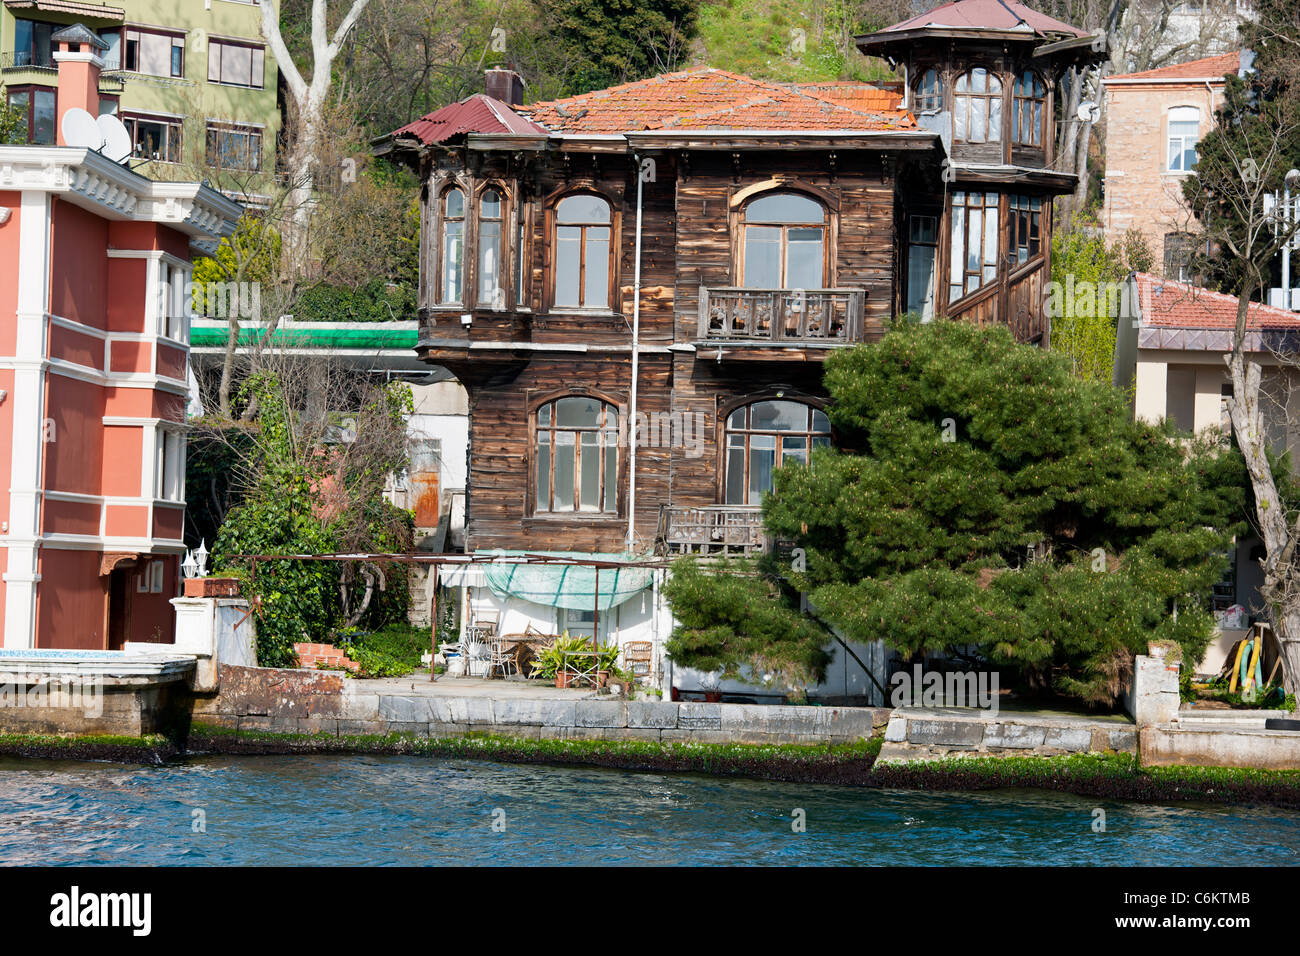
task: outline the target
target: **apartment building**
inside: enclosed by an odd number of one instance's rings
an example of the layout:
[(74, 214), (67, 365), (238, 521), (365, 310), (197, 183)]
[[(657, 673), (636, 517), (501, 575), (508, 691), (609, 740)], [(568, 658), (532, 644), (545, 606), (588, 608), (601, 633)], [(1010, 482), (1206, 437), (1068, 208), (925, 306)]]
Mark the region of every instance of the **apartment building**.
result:
[(78, 0), (6, 0), (0, 10), (0, 82), (7, 103), (25, 115), (27, 143), (51, 146), (56, 140), (55, 118), (60, 112), (50, 36), (72, 23), (83, 23), (107, 44), (99, 91), (101, 112), (117, 114), (131, 134), (134, 162), (143, 174), (155, 179), (209, 179), (228, 192), (256, 201), (258, 183), (274, 171), (275, 143), (280, 124), (275, 61), (261, 36), (262, 7), (257, 0), (114, 0), (107, 4)]
[[(233, 231), (243, 207), (203, 183), (150, 179), (89, 148), (66, 144), (61, 135), (53, 145), (0, 145), (0, 475), (0, 609), (4, 648), (117, 649), (128, 641), (171, 643), (183, 545), (186, 371), (188, 364), (188, 325), (183, 290), (190, 276), (192, 248), (208, 249)], [(58, 119), (71, 109), (96, 113), (104, 43), (84, 27), (54, 32)]]

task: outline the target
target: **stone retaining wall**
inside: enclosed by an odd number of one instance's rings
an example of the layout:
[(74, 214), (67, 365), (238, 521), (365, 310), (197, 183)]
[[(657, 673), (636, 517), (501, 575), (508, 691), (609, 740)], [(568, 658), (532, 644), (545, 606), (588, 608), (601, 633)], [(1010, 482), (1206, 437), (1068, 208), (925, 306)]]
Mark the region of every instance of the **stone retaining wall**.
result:
[(1287, 770), (1300, 770), (1300, 734), (1292, 732), (1214, 727), (1165, 727), (1147, 726), (1141, 730), (1141, 761), (1144, 766), (1206, 766)]
[(955, 709), (933, 710), (903, 708), (895, 711), (889, 720), (879, 761), (896, 762), (978, 754), (1010, 756), (1025, 755), (1056, 755), (1093, 752), (1137, 753), (1138, 737), (1136, 727), (1129, 724), (1074, 717), (1007, 713), (995, 718), (981, 712), (962, 712)]
[(335, 673), (220, 666), (220, 693), (195, 700), (194, 719), (217, 726), (266, 732), (338, 735), (404, 733), (433, 736), (453, 736), (476, 732), (528, 738), (580, 738), (764, 744), (792, 743), (813, 744), (846, 743), (865, 739), (888, 720), (889, 710), (876, 708), (759, 705), (591, 699), (522, 699), (369, 692), (367, 684), (344, 679)]

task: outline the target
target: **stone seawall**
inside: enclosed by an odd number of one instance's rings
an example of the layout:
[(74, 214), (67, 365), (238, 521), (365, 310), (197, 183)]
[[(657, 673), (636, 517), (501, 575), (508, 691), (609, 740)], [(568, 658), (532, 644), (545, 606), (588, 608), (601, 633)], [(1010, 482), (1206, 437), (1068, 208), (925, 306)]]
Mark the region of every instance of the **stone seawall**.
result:
[(459, 696), (443, 693), (406, 693), (375, 689), (376, 682), (348, 680), (335, 673), (220, 666), (220, 693), (195, 699), (193, 719), (228, 729), (293, 734), (377, 734), (400, 733), (430, 736), (453, 736), (481, 733), (527, 738), (641, 740), (672, 742), (775, 744), (834, 744), (865, 740), (888, 721), (889, 710), (878, 708), (759, 705), (602, 699), (539, 699), (498, 696)]
[(978, 755), (1003, 756), (1058, 755), (1097, 752), (1137, 753), (1138, 730), (1131, 722), (1064, 715), (1005, 712), (995, 717), (987, 713), (953, 708), (899, 708), (889, 719), (879, 761), (888, 763)]

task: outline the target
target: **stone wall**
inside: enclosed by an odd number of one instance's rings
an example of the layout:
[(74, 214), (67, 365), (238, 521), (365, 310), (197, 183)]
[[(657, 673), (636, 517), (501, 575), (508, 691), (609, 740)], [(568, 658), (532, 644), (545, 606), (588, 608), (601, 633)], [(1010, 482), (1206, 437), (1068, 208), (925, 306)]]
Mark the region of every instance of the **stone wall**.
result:
[(888, 720), (888, 710), (874, 708), (755, 705), (607, 699), (535, 699), (375, 691), (379, 684), (342, 679), (337, 673), (220, 666), (220, 693), (196, 698), (194, 720), (232, 729), (292, 733), (345, 735), (403, 733), (438, 736), (486, 733), (528, 738), (584, 738), (756, 744), (797, 743), (810, 744), (845, 743), (865, 739)]
[(1110, 752), (1137, 753), (1138, 738), (1135, 726), (1124, 722), (1032, 713), (995, 716), (984, 712), (949, 709), (922, 709), (900, 708), (889, 719), (879, 760), (883, 762), (897, 762), (983, 754), (1007, 756)]

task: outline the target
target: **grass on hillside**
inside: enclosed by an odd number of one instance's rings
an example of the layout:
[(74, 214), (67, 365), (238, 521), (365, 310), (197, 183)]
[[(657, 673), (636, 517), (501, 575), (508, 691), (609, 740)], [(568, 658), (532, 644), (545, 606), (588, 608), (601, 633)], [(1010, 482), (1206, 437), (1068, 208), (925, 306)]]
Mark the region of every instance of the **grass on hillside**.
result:
[[(810, 82), (842, 79), (871, 81), (895, 77), (882, 60), (861, 56), (853, 46), (852, 34), (870, 30), (875, 25), (858, 23), (844, 13), (850, 8), (835, 0), (720, 0), (700, 6), (699, 35), (692, 48), (692, 62), (767, 80), (783, 82)], [(796, 31), (802, 31), (803, 49), (799, 51)]]

